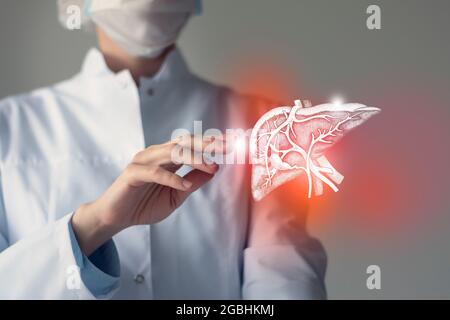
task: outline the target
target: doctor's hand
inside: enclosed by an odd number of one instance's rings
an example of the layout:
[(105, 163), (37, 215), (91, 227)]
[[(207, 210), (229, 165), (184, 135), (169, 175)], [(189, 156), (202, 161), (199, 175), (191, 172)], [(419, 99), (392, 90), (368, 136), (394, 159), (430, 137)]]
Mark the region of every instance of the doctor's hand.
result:
[[(152, 146), (138, 153), (124, 171), (100, 198), (79, 208), (72, 217), (72, 225), (81, 249), (85, 255), (89, 255), (120, 231), (134, 225), (154, 224), (168, 217), (175, 209), (181, 205), (188, 196), (209, 181), (218, 169), (218, 165), (205, 160), (204, 151), (224, 152), (223, 148), (216, 143), (214, 137), (184, 136), (178, 139), (159, 145)], [(183, 165), (188, 165), (194, 169), (183, 177), (174, 173)]]

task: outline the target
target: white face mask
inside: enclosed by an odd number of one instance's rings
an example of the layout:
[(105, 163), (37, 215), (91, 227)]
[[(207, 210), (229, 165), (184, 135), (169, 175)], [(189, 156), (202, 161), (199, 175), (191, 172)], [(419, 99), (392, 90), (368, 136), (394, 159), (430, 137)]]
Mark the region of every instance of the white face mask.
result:
[(187, 22), (190, 16), (196, 9), (196, 0), (92, 0), (88, 9), (92, 21), (104, 31), (109, 37), (130, 54), (134, 56), (152, 58), (159, 56), (167, 47), (175, 43), (182, 29)]

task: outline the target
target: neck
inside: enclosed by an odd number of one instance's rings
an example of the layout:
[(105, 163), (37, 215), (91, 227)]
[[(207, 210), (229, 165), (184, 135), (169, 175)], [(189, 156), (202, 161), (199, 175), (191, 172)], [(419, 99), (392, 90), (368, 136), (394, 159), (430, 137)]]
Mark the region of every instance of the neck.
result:
[(139, 85), (139, 78), (144, 77), (149, 78), (153, 76), (158, 72), (169, 53), (174, 49), (174, 45), (167, 48), (162, 54), (155, 58), (150, 58), (136, 57), (132, 56), (113, 42), (106, 34), (103, 30), (97, 27), (97, 31), (99, 47), (105, 59), (107, 65), (110, 70), (117, 73), (123, 70), (129, 70), (136, 84)]

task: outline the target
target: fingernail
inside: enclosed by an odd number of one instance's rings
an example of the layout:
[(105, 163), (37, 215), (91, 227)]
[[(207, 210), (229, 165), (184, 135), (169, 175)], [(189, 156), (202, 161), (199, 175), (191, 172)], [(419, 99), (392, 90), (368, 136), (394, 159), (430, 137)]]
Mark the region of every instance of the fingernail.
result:
[(187, 180), (183, 180), (183, 181), (182, 183), (185, 188), (188, 189), (191, 187), (192, 187), (192, 182), (191, 182)]

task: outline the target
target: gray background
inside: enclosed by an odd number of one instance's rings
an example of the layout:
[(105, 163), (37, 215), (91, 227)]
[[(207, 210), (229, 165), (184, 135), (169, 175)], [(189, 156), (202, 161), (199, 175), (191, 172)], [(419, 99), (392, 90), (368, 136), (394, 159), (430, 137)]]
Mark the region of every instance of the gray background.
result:
[[(346, 176), (341, 191), (315, 200), (310, 215), (310, 231), (323, 241), (329, 256), (327, 283), (330, 298), (338, 299), (357, 298), (450, 298), (450, 223), (449, 170), (450, 156), (448, 120), (450, 116), (450, 43), (447, 38), (450, 27), (450, 2), (446, 0), (421, 1), (291, 0), (204, 0), (204, 14), (191, 20), (179, 43), (192, 69), (209, 80), (232, 86), (239, 90), (277, 98), (276, 93), (254, 83), (255, 76), (243, 77), (241, 72), (259, 72), (267, 86), (278, 82), (284, 85), (283, 99), (290, 100), (297, 97), (310, 98), (316, 103), (327, 101), (334, 95), (340, 94), (348, 101), (357, 101), (383, 108), (383, 113), (343, 141), (330, 156), (335, 166)], [(77, 72), (87, 48), (95, 44), (95, 38), (83, 32), (66, 32), (57, 24), (55, 0), (0, 0), (0, 97), (15, 94), (62, 80)], [(369, 31), (366, 27), (366, 9), (369, 4), (380, 4), (382, 11), (382, 31)], [(372, 264), (381, 266), (382, 290), (366, 289), (366, 267)], [(265, 66), (278, 72), (267, 72), (264, 79)]]

